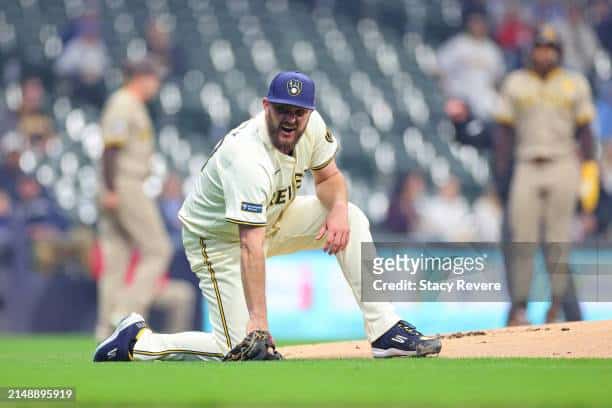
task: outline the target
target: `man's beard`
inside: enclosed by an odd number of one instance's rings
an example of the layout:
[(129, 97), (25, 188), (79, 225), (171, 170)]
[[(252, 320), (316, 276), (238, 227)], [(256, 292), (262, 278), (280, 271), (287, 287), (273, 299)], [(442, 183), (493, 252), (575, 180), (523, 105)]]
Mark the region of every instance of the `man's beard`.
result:
[(280, 123), (277, 127), (274, 127), (268, 123), (268, 131), (273, 145), (279, 150), (283, 153), (288, 155), (292, 154), (295, 147), (304, 133), (304, 130), (295, 129), (295, 136), (292, 141), (285, 141), (281, 140), (280, 133), (282, 132)]
[(532, 69), (539, 73), (546, 74), (552, 71), (559, 66), (560, 66), (560, 58), (558, 58), (554, 60), (545, 60), (537, 62), (532, 60)]
[(540, 61), (535, 63), (536, 68), (537, 68), (541, 70), (549, 70), (557, 66), (558, 65), (556, 61), (546, 60), (544, 61)]

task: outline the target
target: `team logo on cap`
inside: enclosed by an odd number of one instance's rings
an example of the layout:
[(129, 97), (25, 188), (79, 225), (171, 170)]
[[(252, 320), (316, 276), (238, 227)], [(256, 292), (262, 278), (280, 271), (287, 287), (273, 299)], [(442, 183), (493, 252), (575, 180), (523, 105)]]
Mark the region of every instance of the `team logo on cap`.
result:
[(302, 81), (301, 81), (297, 79), (292, 79), (287, 82), (287, 86), (288, 92), (290, 96), (297, 96), (301, 94), (303, 85)]

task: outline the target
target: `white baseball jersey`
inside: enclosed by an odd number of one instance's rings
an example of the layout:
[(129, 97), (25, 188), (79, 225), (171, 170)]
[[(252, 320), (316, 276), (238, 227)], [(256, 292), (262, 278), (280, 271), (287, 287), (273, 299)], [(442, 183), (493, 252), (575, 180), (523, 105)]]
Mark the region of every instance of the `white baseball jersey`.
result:
[(267, 227), (269, 233), (275, 231), (284, 211), (294, 199), (302, 181), (305, 171), (321, 169), (331, 162), (338, 148), (337, 140), (333, 137), (319, 113), (313, 110), (304, 133), (295, 148), (292, 156), (282, 153), (272, 145), (268, 132), (264, 111), (229, 132), (217, 145), (198, 177), (193, 190), (186, 199), (179, 213), (179, 218), (187, 230), (201, 237), (212, 237), (231, 242), (237, 242), (239, 237), (237, 224), (242, 224)]

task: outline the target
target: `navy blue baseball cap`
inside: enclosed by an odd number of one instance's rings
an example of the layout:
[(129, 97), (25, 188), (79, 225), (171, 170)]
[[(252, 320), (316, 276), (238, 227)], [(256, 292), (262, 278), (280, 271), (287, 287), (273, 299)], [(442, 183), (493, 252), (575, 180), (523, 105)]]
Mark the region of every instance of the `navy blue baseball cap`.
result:
[(280, 104), (284, 104), (301, 107), (306, 109), (315, 110), (315, 86), (313, 80), (305, 74), (299, 72), (285, 71), (277, 74), (270, 83), (267, 99), (272, 103)]

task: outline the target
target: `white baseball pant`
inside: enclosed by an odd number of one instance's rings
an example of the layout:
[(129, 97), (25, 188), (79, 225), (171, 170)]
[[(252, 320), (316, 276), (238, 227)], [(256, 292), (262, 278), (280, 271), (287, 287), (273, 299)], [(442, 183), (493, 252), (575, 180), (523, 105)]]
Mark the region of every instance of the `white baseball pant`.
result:
[[(192, 269), (200, 279), (200, 287), (208, 303), (211, 323), (213, 329), (212, 333), (200, 332), (187, 332), (171, 334), (161, 334), (148, 331), (141, 336), (134, 347), (134, 360), (187, 360), (191, 359), (218, 360), (247, 336), (246, 328), (249, 317), (244, 295), (240, 267), (240, 249), (238, 243), (219, 242), (212, 237), (199, 237), (184, 229), (183, 238), (185, 250)], [(344, 276), (349, 284), (363, 314), (367, 337), (370, 342), (374, 341), (400, 320), (391, 304), (384, 302), (360, 302), (361, 278), (361, 242), (372, 242), (368, 219), (357, 206), (349, 203), (350, 238), (346, 249), (336, 255)], [(324, 246), (325, 238), (318, 241), (315, 238), (324, 222), (328, 212), (315, 196), (298, 196), (288, 207), (279, 222), (277, 231), (266, 238), (266, 257), (292, 253), (302, 250), (320, 249)]]

